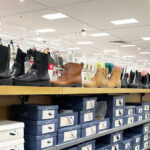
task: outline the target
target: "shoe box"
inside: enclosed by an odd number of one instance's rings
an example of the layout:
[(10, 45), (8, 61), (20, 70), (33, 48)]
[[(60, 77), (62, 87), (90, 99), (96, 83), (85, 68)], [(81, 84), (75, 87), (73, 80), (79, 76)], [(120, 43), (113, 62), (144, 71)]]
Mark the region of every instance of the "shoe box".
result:
[(124, 125), (129, 125), (134, 123), (135, 121), (135, 117), (137, 116), (133, 115), (126, 115), (128, 116), (124, 116)]
[(108, 118), (104, 119), (97, 120), (98, 126), (98, 132), (101, 132), (102, 131), (110, 128), (110, 119)]
[(33, 105), (30, 104), (26, 105), (12, 105), (11, 110), (12, 114), (12, 118), (15, 119), (19, 119), (34, 120), (45, 120), (54, 119), (58, 117), (58, 106), (56, 105), (49, 106), (47, 105)]
[(100, 144), (96, 144), (96, 150), (111, 150), (111, 144), (107, 144), (99, 143)]
[(145, 111), (150, 111), (150, 103), (142, 103), (143, 109)]
[[(134, 132), (134, 131), (138, 131), (139, 133), (141, 133), (141, 134), (145, 134), (150, 132), (150, 124), (149, 123), (141, 125), (134, 127), (134, 129), (132, 128), (130, 129), (131, 130)], [(133, 131), (133, 130), (135, 130)]]
[(142, 114), (144, 111), (144, 106), (138, 103), (127, 103), (127, 106), (130, 107), (135, 107), (135, 113), (138, 114)]
[(142, 142), (147, 141), (148, 141), (148, 140), (150, 137), (149, 138), (149, 133), (144, 133), (146, 134), (142, 134)]
[(133, 146), (133, 150), (141, 150), (141, 143), (139, 143), (134, 145)]
[(135, 116), (135, 120), (136, 122), (143, 121), (145, 119), (144, 114), (136, 114)]
[(132, 145), (133, 139), (131, 138), (123, 138), (122, 146), (122, 150), (131, 150), (132, 149)]
[(81, 124), (93, 121), (95, 120), (95, 109), (91, 109), (93, 110), (84, 111), (80, 111), (79, 114), (79, 124)]
[(149, 141), (148, 140), (143, 142), (142, 141), (141, 147), (143, 150), (148, 148), (149, 146)]
[(24, 139), (22, 138), (18, 139), (12, 140), (7, 141), (9, 140), (1, 142), (0, 143), (0, 150), (24, 150)]
[(52, 134), (47, 134), (39, 136), (35, 136), (27, 134), (26, 136), (25, 134), (25, 142), (26, 142), (25, 146), (27, 149), (34, 150), (41, 150), (52, 147), (56, 145), (57, 138), (57, 134), (55, 133), (50, 133)]
[(95, 150), (95, 140), (91, 140), (93, 141), (86, 142), (78, 145), (77, 148), (79, 150)]
[(81, 137), (85, 137), (90, 136), (94, 134), (98, 133), (98, 122), (97, 121), (93, 121), (93, 122), (86, 123), (81, 125)]
[[(58, 101), (58, 102), (60, 109), (71, 109), (75, 111), (75, 112), (78, 111), (84, 111), (91, 110), (96, 108), (96, 105), (97, 97), (85, 97), (75, 96), (73, 97), (67, 97), (63, 98), (63, 101)], [(71, 104), (70, 102), (71, 99)]]
[(110, 119), (111, 124), (111, 128), (115, 128), (120, 127), (126, 124), (124, 117), (119, 117), (119, 118), (111, 120)]
[(122, 150), (122, 142), (113, 144), (112, 145), (110, 149), (111, 150)]
[(59, 122), (59, 128), (69, 127), (70, 126), (74, 126), (78, 124), (78, 112), (71, 112), (67, 113), (60, 113), (58, 114)]
[(24, 120), (25, 126), (25, 133), (27, 134), (36, 135), (34, 136), (38, 135), (40, 136), (41, 135), (51, 133), (57, 132), (58, 126), (58, 119), (52, 119), (52, 120), (36, 121), (28, 120)]
[(146, 111), (145, 110), (144, 115), (145, 120), (150, 119), (150, 111)]
[(125, 115), (134, 115), (136, 110), (136, 107), (134, 106), (126, 106), (124, 107), (125, 113)]
[(72, 127), (67, 127), (59, 129), (58, 130), (58, 144), (64, 143), (67, 142), (78, 139), (79, 137), (80, 139), (81, 131), (81, 125), (77, 125)]

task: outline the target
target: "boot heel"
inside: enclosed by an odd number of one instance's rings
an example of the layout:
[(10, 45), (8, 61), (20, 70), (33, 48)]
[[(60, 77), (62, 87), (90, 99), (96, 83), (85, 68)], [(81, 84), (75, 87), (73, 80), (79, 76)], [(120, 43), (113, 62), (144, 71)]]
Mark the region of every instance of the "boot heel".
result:
[(8, 79), (0, 79), (0, 83), (1, 87), (3, 85), (12, 85), (13, 83), (12, 84), (12, 79), (10, 78), (6, 78)]

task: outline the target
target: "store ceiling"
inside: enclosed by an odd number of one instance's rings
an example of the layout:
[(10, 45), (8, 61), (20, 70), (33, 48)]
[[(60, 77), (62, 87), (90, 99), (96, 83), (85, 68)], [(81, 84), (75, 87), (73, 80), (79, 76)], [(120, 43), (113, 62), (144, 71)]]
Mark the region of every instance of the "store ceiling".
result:
[[(144, 41), (141, 37), (150, 37), (150, 0), (24, 0), (24, 2), (20, 2), (20, 0), (1, 0), (0, 11), (1, 33), (4, 33), (16, 36), (20, 38), (24, 38), (32, 40), (38, 37), (41, 38), (48, 39), (49, 44), (50, 43), (64, 48), (77, 47), (82, 49), (76, 51), (76, 55), (89, 55), (102, 53), (106, 50), (114, 49), (119, 51), (114, 53), (121, 56), (136, 56), (136, 58), (128, 60), (129, 61), (146, 60), (150, 60), (150, 54), (145, 55), (141, 55), (139, 51), (146, 51), (150, 50), (150, 41)], [(68, 16), (68, 18), (53, 20), (48, 20), (40, 16), (47, 14), (59, 13), (60, 12)], [(115, 25), (111, 23), (111, 21), (118, 20), (130, 19), (134, 18), (139, 21), (137, 23), (122, 25)], [(34, 31), (40, 29), (46, 29), (51, 28), (56, 30), (56, 32), (46, 33), (42, 34), (38, 34)], [(119, 47), (125, 44), (117, 44), (110, 41), (123, 41), (131, 45), (137, 45), (134, 47), (123, 47), (125, 48)], [(97, 37), (93, 37), (89, 35), (93, 33), (107, 33), (111, 36)], [(93, 44), (87, 45), (80, 45), (76, 42), (84, 42), (88, 41), (93, 42)], [(88, 35), (84, 36), (81, 33), (81, 29), (85, 29)], [(115, 56), (111, 54), (110, 56)]]

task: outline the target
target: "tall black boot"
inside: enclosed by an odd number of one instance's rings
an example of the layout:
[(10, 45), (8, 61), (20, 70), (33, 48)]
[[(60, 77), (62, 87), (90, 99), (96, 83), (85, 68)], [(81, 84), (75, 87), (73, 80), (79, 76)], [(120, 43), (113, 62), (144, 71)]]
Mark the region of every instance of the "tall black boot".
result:
[(50, 86), (50, 78), (48, 72), (48, 56), (47, 54), (36, 51), (33, 53), (35, 54), (34, 58), (34, 62), (31, 67), (29, 71), (24, 75), (17, 77), (14, 78), (14, 85), (31, 86)]
[(141, 78), (142, 80), (141, 73), (137, 71), (136, 70), (135, 77), (132, 84), (129, 86), (132, 88), (142, 88)]
[(9, 66), (10, 66), (10, 49), (9, 45), (8, 47), (1, 45), (0, 46), (0, 85), (12, 85), (12, 80), (11, 78)]
[(121, 88), (127, 88), (128, 86), (128, 73), (126, 73), (122, 76), (121, 83)]
[(144, 88), (148, 89), (149, 87), (149, 74), (148, 74), (142, 77), (142, 88)]
[(23, 52), (20, 48), (18, 48), (16, 58), (11, 70), (11, 75), (13, 78), (17, 76), (23, 75), (25, 72), (25, 66), (24, 65), (25, 59), (27, 55), (27, 54)]
[(131, 88), (131, 86), (133, 82), (135, 76), (135, 72), (130, 71), (130, 75), (128, 87)]

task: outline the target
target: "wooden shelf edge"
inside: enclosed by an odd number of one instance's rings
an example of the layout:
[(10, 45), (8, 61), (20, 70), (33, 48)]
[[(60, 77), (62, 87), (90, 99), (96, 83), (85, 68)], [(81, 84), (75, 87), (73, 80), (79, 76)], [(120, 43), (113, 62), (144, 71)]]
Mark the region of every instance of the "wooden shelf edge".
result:
[(150, 89), (134, 89), (124, 88), (126, 89), (120, 88), (87, 88), (65, 87), (39, 87), (15, 86), (0, 86), (0, 95), (72, 95), (89, 94), (118, 94), (135, 93), (150, 93)]

